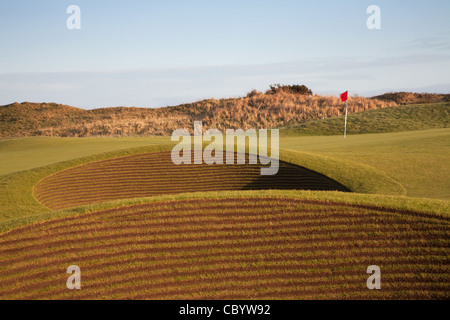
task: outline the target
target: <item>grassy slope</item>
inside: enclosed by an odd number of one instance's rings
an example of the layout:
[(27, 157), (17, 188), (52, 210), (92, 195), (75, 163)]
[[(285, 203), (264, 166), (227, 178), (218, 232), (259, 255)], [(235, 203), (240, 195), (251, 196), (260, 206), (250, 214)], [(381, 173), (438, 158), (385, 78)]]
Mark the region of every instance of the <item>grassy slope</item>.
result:
[(50, 219), (75, 216), (81, 215), (107, 209), (130, 206), (162, 201), (168, 201), (192, 199), (214, 199), (237, 198), (252, 198), (273, 197), (316, 200), (327, 202), (338, 202), (359, 205), (369, 205), (381, 208), (389, 208), (401, 210), (418, 211), (437, 215), (443, 217), (450, 217), (450, 204), (448, 201), (414, 198), (410, 198), (402, 196), (376, 195), (322, 191), (269, 190), (252, 190), (250, 191), (230, 191), (189, 193), (120, 200), (104, 203), (87, 205), (74, 208), (51, 211), (43, 207), (40, 211), (36, 210), (34, 215), (28, 215), (18, 216), (14, 219), (5, 220), (5, 219), (0, 220), (0, 233), (6, 232), (12, 229), (32, 223), (42, 222)]
[[(379, 133), (408, 131), (450, 127), (450, 103), (446, 103), (410, 105), (372, 110), (348, 114), (348, 124), (347, 133), (352, 134)], [(281, 133), (285, 135), (336, 135), (343, 134), (344, 120), (344, 116), (331, 118), (309, 121), (299, 125), (282, 129)]]
[(75, 166), (94, 161), (99, 161), (113, 157), (130, 155), (140, 153), (151, 151), (170, 150), (171, 146), (151, 146), (120, 150), (112, 152), (93, 155), (86, 157), (70, 160), (24, 171), (17, 172), (0, 177), (0, 193), (2, 196), (0, 199), (0, 221), (3, 221), (20, 217), (44, 213), (49, 211), (49, 209), (37, 202), (33, 195), (33, 187), (42, 179), (56, 172)]
[(353, 192), (373, 194), (398, 195), (403, 195), (407, 192), (402, 185), (381, 171), (374, 168), (363, 163), (358, 163), (351, 161), (343, 161), (337, 158), (328, 156), (321, 156), (311, 153), (288, 150), (280, 150), (280, 159), (292, 163), (308, 168), (314, 171), (319, 172), (329, 177), (347, 187)]
[[(49, 212), (49, 209), (38, 203), (35, 199), (32, 192), (33, 188), (40, 180), (49, 175), (62, 170), (81, 164), (122, 156), (162, 150), (171, 150), (172, 145), (160, 145), (121, 150), (58, 163), (30, 170), (13, 173), (0, 178), (0, 193), (2, 196), (0, 199), (0, 221), (4, 221), (37, 215)], [(280, 159), (318, 171), (323, 170), (326, 175), (335, 180), (345, 185), (355, 192), (366, 193), (381, 193), (395, 195), (403, 195), (404, 189), (397, 183), (388, 177), (383, 173), (371, 167), (336, 160), (332, 158), (319, 156), (311, 154), (303, 154), (296, 152), (281, 152)]]
[(342, 136), (295, 137), (282, 137), (280, 143), (282, 148), (334, 157), (341, 160), (365, 164), (382, 171), (399, 182), (406, 188), (407, 196), (443, 199), (450, 200), (450, 179), (450, 167), (448, 159), (450, 159), (450, 129), (436, 129), (410, 132), (380, 134), (350, 135), (344, 140)]
[(170, 141), (170, 137), (126, 137), (116, 138), (112, 137), (92, 138), (66, 138), (34, 137), (32, 138), (22, 138), (6, 140), (0, 140), (0, 175), (4, 175), (10, 173), (34, 168), (68, 160), (111, 151), (156, 144), (165, 144)]
[[(448, 299), (450, 284), (447, 280), (450, 235), (449, 220), (430, 215), (388, 211), (358, 206), (327, 203), (307, 203), (295, 193), (291, 196), (285, 193), (266, 198), (250, 193), (227, 199), (220, 193), (206, 200), (152, 202), (144, 206), (136, 206), (43, 223), (17, 230), (0, 236), (0, 299), (54, 299), (60, 298), (77, 299), (134, 298), (147, 299), (176, 298), (269, 299), (345, 298), (390, 299), (396, 298)], [(80, 265), (83, 271), (82, 290), (68, 290), (62, 285), (67, 281), (66, 267), (72, 264)], [(370, 291), (365, 287), (367, 266), (373, 264), (380, 266), (383, 273), (382, 290)]]

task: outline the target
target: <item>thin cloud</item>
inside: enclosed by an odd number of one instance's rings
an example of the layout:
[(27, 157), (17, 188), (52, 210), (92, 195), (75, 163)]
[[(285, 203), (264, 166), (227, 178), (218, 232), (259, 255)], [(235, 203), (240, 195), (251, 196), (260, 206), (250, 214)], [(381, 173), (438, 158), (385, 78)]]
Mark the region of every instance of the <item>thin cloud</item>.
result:
[[(252, 89), (266, 90), (271, 83), (299, 83), (307, 85), (317, 92), (332, 92), (350, 88), (355, 93), (361, 94), (369, 90), (377, 90), (389, 87), (393, 90), (399, 87), (422, 87), (429, 84), (432, 79), (434, 83), (446, 83), (450, 82), (444, 67), (450, 68), (450, 55), (428, 54), (392, 57), (370, 58), (335, 58), (309, 59), (287, 63), (277, 63), (258, 65), (217, 66), (164, 69), (147, 69), (116, 71), (102, 71), (0, 74), (0, 105), (16, 101), (57, 102), (87, 108), (91, 108), (124, 105), (124, 106), (155, 107), (171, 105), (213, 97), (217, 98), (242, 96)], [(416, 74), (411, 75), (411, 70), (417, 70)]]
[(436, 52), (437, 51), (448, 51), (450, 48), (450, 32), (443, 32), (432, 35), (434, 36), (416, 38), (411, 40), (407, 43), (402, 46), (402, 49), (408, 49), (406, 50), (415, 49), (431, 49)]

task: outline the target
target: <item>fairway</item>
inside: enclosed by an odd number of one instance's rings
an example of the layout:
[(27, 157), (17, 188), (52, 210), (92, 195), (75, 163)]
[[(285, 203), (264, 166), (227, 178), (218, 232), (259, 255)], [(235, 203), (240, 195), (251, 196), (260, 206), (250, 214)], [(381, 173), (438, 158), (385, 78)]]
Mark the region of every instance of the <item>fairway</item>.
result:
[[(449, 219), (437, 215), (387, 209), (370, 206), (296, 199), (260, 196), (251, 198), (234, 198), (163, 201), (99, 211), (81, 216), (58, 219), (16, 229), (0, 236), (0, 299), (137, 299), (327, 299), (331, 298), (344, 299), (358, 298), (373, 299), (403, 298), (407, 299), (430, 298), (449, 299)], [(366, 267), (373, 264), (380, 266), (383, 271), (383, 290), (366, 290)], [(67, 290), (64, 285), (67, 278), (65, 270), (71, 264), (82, 265), (82, 290)]]
[(107, 137), (85, 138), (69, 138), (47, 137), (33, 137), (31, 138), (21, 138), (0, 140), (0, 176), (19, 171), (26, 170), (59, 162), (101, 153), (137, 147), (170, 143), (170, 137)]

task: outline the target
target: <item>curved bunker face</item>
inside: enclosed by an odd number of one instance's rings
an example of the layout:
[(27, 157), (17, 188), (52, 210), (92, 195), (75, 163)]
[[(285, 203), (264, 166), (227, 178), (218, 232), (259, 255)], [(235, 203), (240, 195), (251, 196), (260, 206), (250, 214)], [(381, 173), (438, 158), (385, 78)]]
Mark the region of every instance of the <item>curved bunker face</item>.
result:
[(231, 190), (264, 190), (271, 189), (294, 190), (328, 190), (349, 191), (346, 187), (331, 179), (321, 174), (299, 166), (280, 161), (278, 174), (270, 176), (260, 176), (261, 164), (248, 164), (248, 158), (245, 165), (239, 164), (220, 164), (209, 165), (205, 164), (177, 165), (172, 163), (170, 151), (141, 154), (95, 162), (61, 171), (45, 178), (36, 185), (34, 190), (36, 198), (43, 204), (52, 209), (58, 209), (121, 199), (190, 192), (224, 191)]
[[(251, 299), (450, 299), (449, 266), (450, 219), (437, 216), (377, 207), (289, 198), (274, 198), (262, 196), (255, 198), (189, 199), (173, 201), (159, 201), (99, 211), (87, 214), (55, 219), (17, 229), (0, 236), (0, 299)], [(72, 264), (81, 265), (81, 290), (68, 290), (65, 285), (68, 277), (65, 271)], [(375, 264), (381, 267), (382, 290), (368, 290), (366, 283), (370, 275), (366, 273), (367, 267)]]

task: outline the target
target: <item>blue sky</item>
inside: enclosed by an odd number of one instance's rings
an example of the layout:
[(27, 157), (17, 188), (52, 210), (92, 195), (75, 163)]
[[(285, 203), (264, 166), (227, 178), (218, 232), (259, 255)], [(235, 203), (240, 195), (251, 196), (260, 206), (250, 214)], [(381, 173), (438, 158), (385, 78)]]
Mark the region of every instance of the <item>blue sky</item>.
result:
[[(347, 90), (355, 94), (369, 95), (392, 90), (412, 90), (450, 92), (450, 0), (414, 1), (366, 1), (362, 0), (296, 1), (233, 0), (223, 1), (172, 1), (112, 0), (106, 1), (2, 0), (0, 4), (0, 105), (16, 101), (55, 102), (86, 108), (117, 106), (159, 107), (213, 97), (243, 96), (252, 89), (266, 90), (271, 83), (286, 83), (307, 84), (315, 93), (334, 94)], [(366, 27), (367, 7), (376, 3), (381, 9), (381, 30), (370, 30)], [(67, 7), (74, 4), (81, 8), (81, 30), (68, 30), (66, 26)]]

